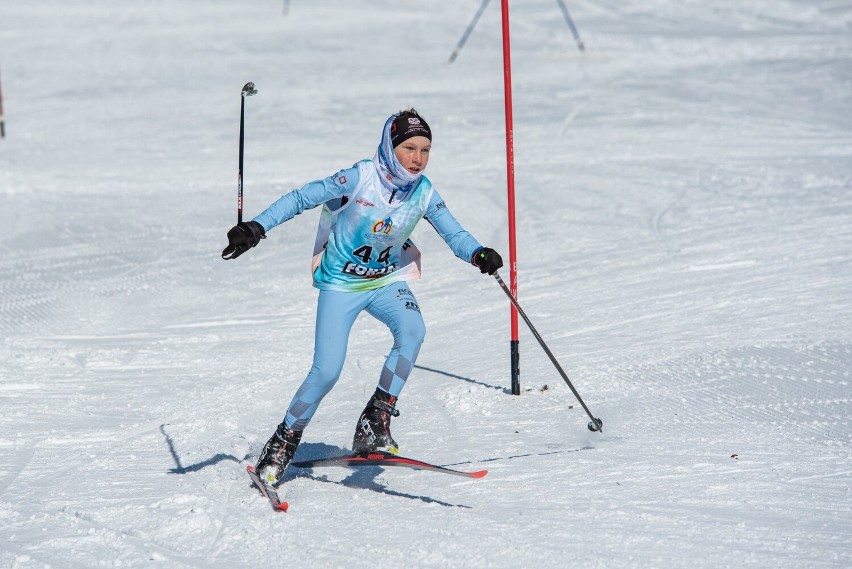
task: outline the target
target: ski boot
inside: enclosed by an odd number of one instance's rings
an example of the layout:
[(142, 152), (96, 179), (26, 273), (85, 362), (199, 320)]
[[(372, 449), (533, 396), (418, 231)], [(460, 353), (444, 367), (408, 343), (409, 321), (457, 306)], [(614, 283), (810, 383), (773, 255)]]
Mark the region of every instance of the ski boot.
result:
[(395, 408), (397, 398), (377, 388), (376, 391), (359, 417), (353, 441), (353, 454), (367, 454), (374, 451), (388, 452), (395, 455), (399, 453), (398, 445), (391, 436), (390, 427), (390, 419), (400, 414)]
[(302, 431), (296, 431), (287, 429), (282, 422), (262, 450), (255, 469), (261, 480), (270, 485), (275, 485), (283, 478), (285, 471), (296, 451), (302, 436)]

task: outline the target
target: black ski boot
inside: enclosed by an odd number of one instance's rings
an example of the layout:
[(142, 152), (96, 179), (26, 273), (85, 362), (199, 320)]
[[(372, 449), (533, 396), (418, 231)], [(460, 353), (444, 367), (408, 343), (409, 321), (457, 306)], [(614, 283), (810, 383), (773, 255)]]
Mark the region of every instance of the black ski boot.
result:
[(287, 429), (282, 422), (264, 447), (261, 453), (255, 469), (261, 480), (270, 485), (275, 485), (283, 478), (285, 471), (295, 453), (303, 432)]
[(390, 427), (390, 419), (400, 414), (395, 408), (396, 398), (381, 390), (377, 389), (360, 416), (357, 423), (353, 443), (353, 453), (358, 454), (365, 454), (375, 451), (388, 452), (392, 454), (398, 454), (398, 445), (391, 436)]

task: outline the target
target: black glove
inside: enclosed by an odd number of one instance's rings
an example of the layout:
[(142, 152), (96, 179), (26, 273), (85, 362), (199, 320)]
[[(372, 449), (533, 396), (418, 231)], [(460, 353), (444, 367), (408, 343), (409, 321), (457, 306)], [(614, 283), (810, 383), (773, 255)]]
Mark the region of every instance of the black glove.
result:
[(257, 245), (261, 239), (265, 239), (265, 230), (258, 222), (253, 221), (239, 223), (228, 231), (227, 236), (229, 244), (222, 252), (222, 258), (228, 260), (236, 258), (249, 249)]
[(483, 274), (487, 273), (492, 275), (503, 266), (503, 262), (501, 256), (493, 249), (485, 247), (475, 253), (472, 261), (474, 265), (478, 267)]

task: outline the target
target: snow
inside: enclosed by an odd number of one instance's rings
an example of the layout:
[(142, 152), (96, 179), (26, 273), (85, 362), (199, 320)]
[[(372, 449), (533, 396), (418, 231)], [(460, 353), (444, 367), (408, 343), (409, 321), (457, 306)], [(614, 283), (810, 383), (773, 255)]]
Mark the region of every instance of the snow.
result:
[[(446, 62), (480, 2), (435, 1), (414, 6), (386, 0), (283, 3), (164, 0), (139, 3), (0, 0), (0, 64), (7, 135), (0, 148), (0, 567), (416, 567), (421, 568), (852, 567), (850, 376), (852, 344), (852, 3), (837, 0), (573, 1), (567, 4), (587, 48), (580, 53), (555, 1), (514, 2), (511, 8), (517, 191), (519, 301), (605, 430), (587, 431), (588, 417), (521, 321), (521, 396), (509, 395), (509, 302), (494, 280), (457, 261), (426, 223), (414, 235), (424, 254), (424, 280), (410, 283), (426, 318), (428, 337), (402, 398), (393, 433), (407, 455), (466, 470), (490, 469), (482, 481), (397, 469), (292, 469), (283, 490), (291, 511), (275, 514), (244, 475), (311, 364), (315, 296), (308, 273), (318, 211), (310, 211), (270, 233), (270, 238), (235, 262), (218, 257), (235, 217), (239, 90), (252, 80), (260, 92), (246, 103), (245, 209), (250, 217), (291, 188), (372, 155), (387, 114), (414, 104), (436, 132), (428, 174), (462, 223), (484, 243), (507, 253), (503, 85), (499, 3), (492, 1), (455, 63)], [(350, 445), (355, 420), (374, 387), (391, 335), (366, 315), (354, 327), (344, 374), (311, 423), (296, 458), (308, 459), (337, 454)]]

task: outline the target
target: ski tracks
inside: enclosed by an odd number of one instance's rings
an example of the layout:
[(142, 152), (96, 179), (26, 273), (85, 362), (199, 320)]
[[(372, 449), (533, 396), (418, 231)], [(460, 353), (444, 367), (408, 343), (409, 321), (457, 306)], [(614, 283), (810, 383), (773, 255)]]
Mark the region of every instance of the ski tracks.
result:
[(632, 378), (637, 390), (628, 395), (640, 402), (651, 420), (663, 422), (669, 427), (684, 428), (709, 422), (733, 426), (746, 432), (757, 427), (782, 429), (784, 440), (807, 441), (828, 445), (848, 444), (852, 438), (850, 415), (850, 391), (852, 359), (852, 346), (845, 344), (823, 344), (815, 346), (775, 346), (735, 347), (660, 358), (643, 365), (631, 366), (621, 372)]

